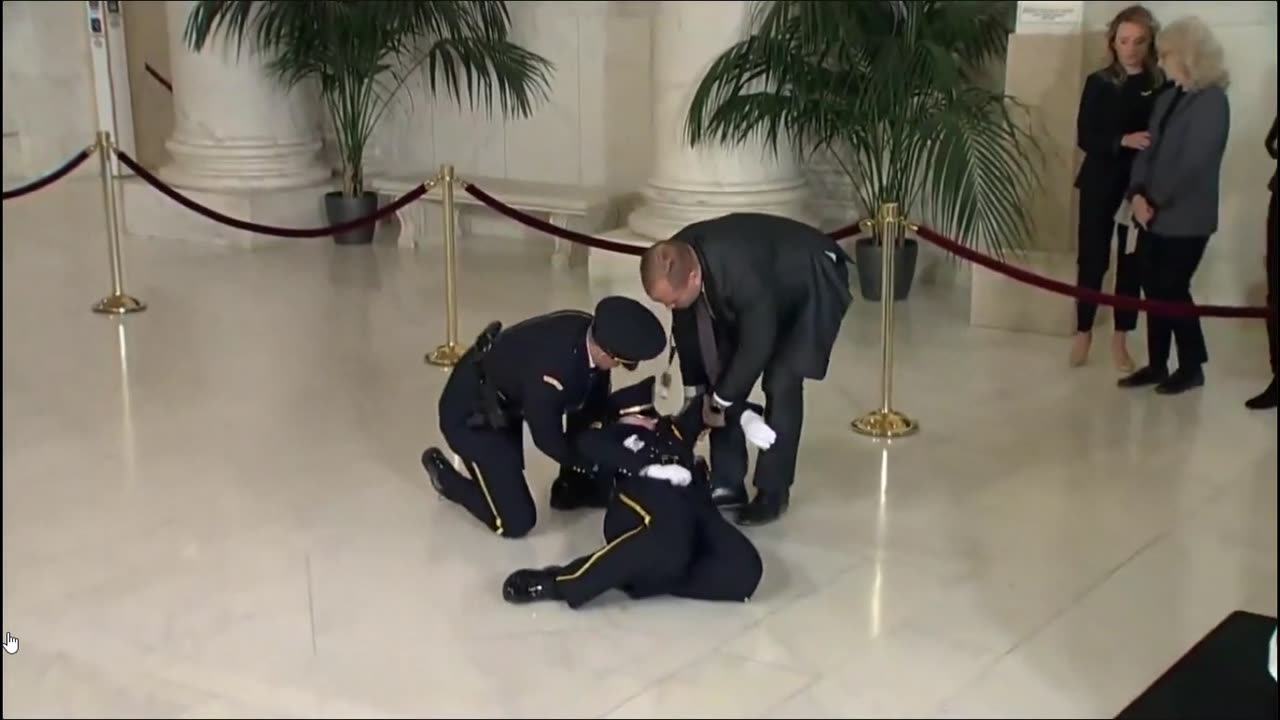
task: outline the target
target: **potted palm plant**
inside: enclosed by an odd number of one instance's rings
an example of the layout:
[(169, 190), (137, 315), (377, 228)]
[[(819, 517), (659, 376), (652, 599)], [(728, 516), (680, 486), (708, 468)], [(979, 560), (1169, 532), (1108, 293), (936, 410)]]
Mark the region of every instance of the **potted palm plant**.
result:
[[(491, 111), (496, 101), (504, 115), (527, 117), (548, 94), (551, 62), (509, 41), (510, 16), (505, 2), (486, 0), (400, 0), (395, 2), (290, 0), (199, 0), (189, 14), (184, 39), (193, 50), (200, 51), (215, 33), (222, 32), (241, 48), (247, 38), (268, 58), (267, 69), (289, 88), (305, 81), (317, 81), (321, 98), (335, 129), (343, 189), (326, 194), (325, 207), (330, 224), (340, 224), (375, 212), (378, 195), (364, 188), (366, 147), (382, 116), (413, 74), (425, 66), (431, 93), (441, 84), (458, 103), (466, 96), (473, 108), (479, 102)], [(373, 225), (334, 236), (340, 245), (372, 242)]]
[[(897, 202), (903, 215), (971, 244), (981, 244), (998, 254), (1023, 247), (1031, 232), (1026, 200), (1039, 178), (1039, 149), (1015, 116), (1021, 106), (1012, 98), (984, 86), (980, 74), (989, 61), (1003, 58), (1017, 3), (943, 0), (828, 0), (824, 2), (777, 0), (759, 5), (753, 15), (750, 35), (721, 54), (695, 88), (685, 128), (692, 145), (708, 142), (740, 143), (761, 135), (776, 153), (780, 138), (789, 141), (805, 157), (828, 152), (851, 181), (864, 217), (873, 217), (880, 203)], [(864, 298), (880, 299), (880, 240), (860, 239), (854, 251)], [(907, 239), (897, 248), (897, 294), (905, 298), (915, 271), (916, 240)]]

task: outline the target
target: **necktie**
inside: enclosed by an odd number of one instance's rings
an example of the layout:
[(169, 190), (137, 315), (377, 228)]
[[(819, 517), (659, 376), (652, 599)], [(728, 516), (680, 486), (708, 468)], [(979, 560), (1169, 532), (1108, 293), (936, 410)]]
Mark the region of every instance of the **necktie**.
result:
[(718, 380), (720, 369), (716, 340), (713, 327), (713, 322), (708, 301), (705, 295), (698, 301), (695, 309), (698, 339), (705, 372), (710, 383), (714, 387)]

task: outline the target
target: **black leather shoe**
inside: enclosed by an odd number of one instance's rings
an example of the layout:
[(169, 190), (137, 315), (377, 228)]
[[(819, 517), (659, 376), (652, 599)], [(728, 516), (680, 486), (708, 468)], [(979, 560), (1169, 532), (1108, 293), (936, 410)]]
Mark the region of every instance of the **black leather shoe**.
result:
[(767, 524), (776, 520), (785, 513), (789, 505), (789, 491), (777, 493), (758, 492), (751, 502), (738, 511), (735, 521), (738, 525), (747, 526), (755, 526)]
[(733, 486), (729, 485), (720, 485), (712, 484), (711, 495), (713, 503), (717, 508), (724, 509), (740, 508), (748, 503), (748, 495), (744, 485)]
[(1278, 396), (1277, 386), (1274, 377), (1269, 386), (1260, 394), (1246, 401), (1245, 405), (1248, 409), (1255, 410), (1273, 409), (1277, 407)]
[(605, 508), (608, 498), (597, 489), (596, 484), (592, 478), (574, 471), (562, 471), (550, 487), (550, 506), (554, 509), (560, 511), (569, 511), (584, 508)]
[(1197, 367), (1193, 369), (1186, 369), (1180, 368), (1171, 375), (1163, 382), (1157, 385), (1155, 392), (1162, 395), (1176, 395), (1204, 385), (1205, 379), (1203, 371)]
[(440, 476), (446, 466), (450, 465), (449, 461), (439, 448), (431, 447), (424, 451), (421, 457), (421, 462), (429, 477), (431, 486), (441, 498), (447, 498), (442, 480)]
[(1150, 366), (1146, 366), (1117, 381), (1117, 385), (1122, 388), (1135, 388), (1156, 385), (1158, 385), (1166, 381), (1169, 377), (1168, 373), (1166, 369)]
[(516, 571), (505, 579), (502, 590), (504, 600), (513, 604), (524, 604), (544, 600), (556, 600), (560, 599), (555, 587), (555, 575), (560, 569), (555, 567), (550, 567), (539, 569), (522, 569)]

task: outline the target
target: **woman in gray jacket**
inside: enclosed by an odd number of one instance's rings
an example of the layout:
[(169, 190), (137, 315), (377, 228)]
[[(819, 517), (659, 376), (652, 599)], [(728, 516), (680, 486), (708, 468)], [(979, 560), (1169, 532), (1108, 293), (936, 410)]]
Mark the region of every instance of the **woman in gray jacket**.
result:
[[(1228, 79), (1222, 48), (1206, 25), (1196, 17), (1177, 19), (1157, 36), (1161, 67), (1173, 84), (1156, 99), (1150, 124), (1151, 144), (1136, 157), (1131, 174), (1129, 194), (1134, 218), (1143, 228), (1138, 240), (1141, 286), (1148, 299), (1191, 304), (1190, 285), (1211, 237), (1218, 229), (1221, 168), (1229, 131), (1230, 111), (1226, 90)], [(1121, 387), (1155, 386), (1157, 393), (1176, 395), (1204, 384), (1203, 365), (1209, 359), (1199, 317), (1147, 314), (1148, 365), (1119, 381)], [(1173, 343), (1177, 342), (1178, 368), (1171, 375), (1167, 367)]]

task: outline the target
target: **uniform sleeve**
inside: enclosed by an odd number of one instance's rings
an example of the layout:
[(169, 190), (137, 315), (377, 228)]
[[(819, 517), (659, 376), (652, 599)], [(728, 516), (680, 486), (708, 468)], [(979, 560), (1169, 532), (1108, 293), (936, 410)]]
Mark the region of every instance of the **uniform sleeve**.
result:
[(525, 381), (523, 412), (535, 446), (547, 456), (562, 465), (571, 465), (574, 457), (564, 430), (564, 417), (567, 404), (565, 392), (572, 389), (565, 386), (566, 379), (563, 373), (551, 373), (531, 372)]
[(1114, 108), (1108, 108), (1108, 88), (1105, 80), (1092, 73), (1086, 81), (1080, 102), (1077, 118), (1077, 147), (1087, 153), (1102, 155), (1116, 155), (1121, 149), (1120, 141), (1123, 135), (1118, 129), (1116, 123), (1118, 116)]

